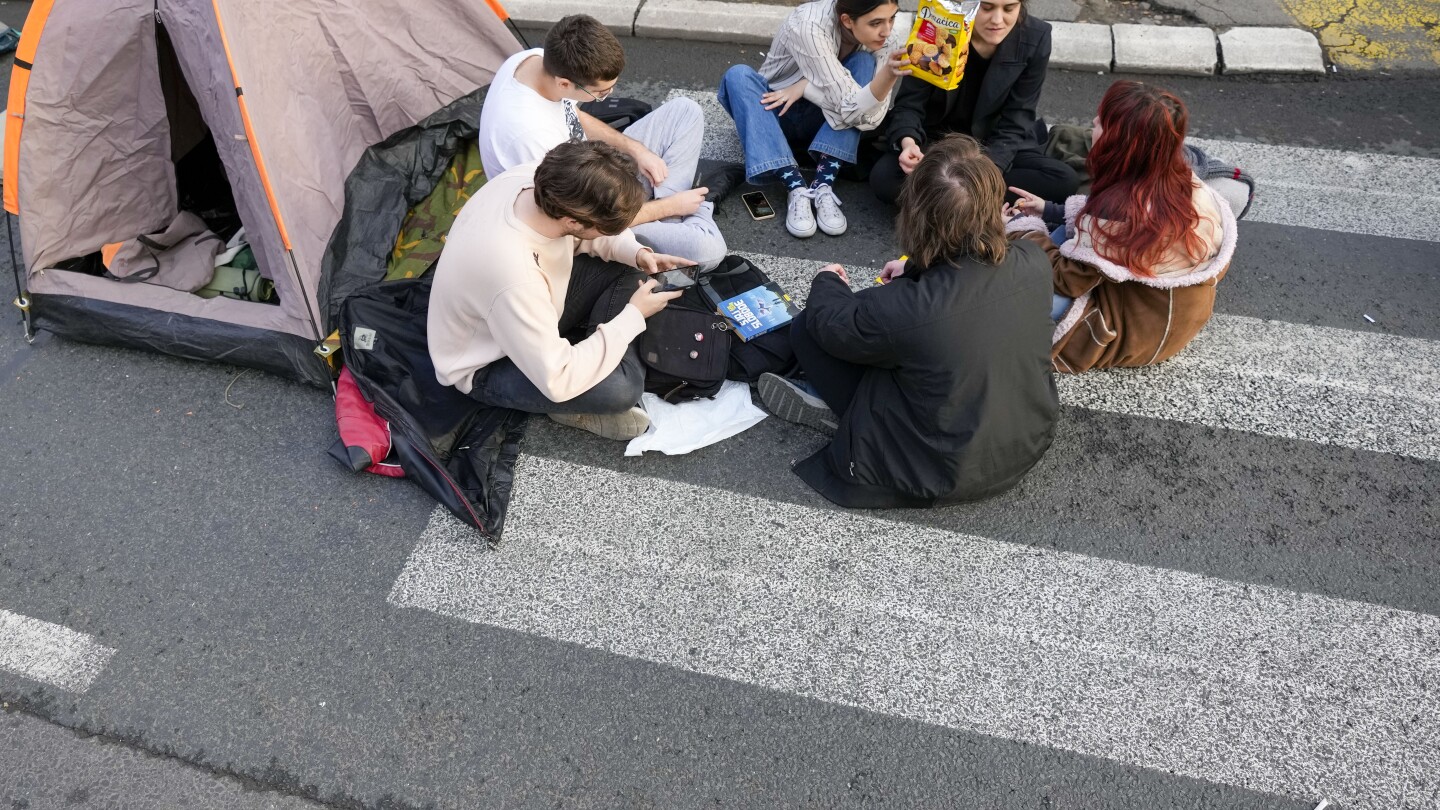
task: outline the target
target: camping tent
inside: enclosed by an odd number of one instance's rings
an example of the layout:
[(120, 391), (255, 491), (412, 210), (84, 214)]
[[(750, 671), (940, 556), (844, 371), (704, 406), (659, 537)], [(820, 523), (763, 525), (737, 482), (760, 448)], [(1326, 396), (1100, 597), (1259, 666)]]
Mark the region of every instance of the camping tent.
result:
[[(18, 217), (23, 252), (23, 295), (35, 327), (75, 339), (241, 364), (328, 387), (332, 373), (314, 351), (334, 327), (321, 262), (345, 204), (345, 180), (365, 150), (482, 87), (517, 44), (493, 6), (474, 0), (96, 0), (64, 3), (36, 0), (25, 25), (12, 73), (4, 150), (4, 206)], [(106, 246), (160, 231), (186, 206), (201, 207), (208, 223), (228, 212), (232, 228), (243, 225), (261, 274), (273, 281), (278, 301), (266, 303), (199, 296), (151, 283), (123, 283), (105, 276), (93, 258)]]

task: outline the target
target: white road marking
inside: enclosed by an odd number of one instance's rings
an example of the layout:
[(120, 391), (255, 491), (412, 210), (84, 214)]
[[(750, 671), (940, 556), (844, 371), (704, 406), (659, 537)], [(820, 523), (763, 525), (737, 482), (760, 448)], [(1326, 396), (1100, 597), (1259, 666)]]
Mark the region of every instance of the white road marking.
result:
[(389, 597), (391, 602), (789, 693), (958, 729), (1062, 749), (1292, 798), (1333, 795), (1347, 808), (1433, 807), (1440, 801), (1440, 617), (1003, 542), (851, 513), (812, 508), (526, 456), (520, 463), (504, 546), (490, 551), (467, 528), (438, 509)]
[(0, 668), (26, 678), (77, 693), (84, 693), (104, 669), (116, 651), (97, 642), (92, 636), (58, 625), (0, 609)]
[[(1213, 155), (1236, 163), (1257, 180), (1257, 196), (1245, 220), (1342, 232), (1440, 242), (1434, 223), (1440, 220), (1440, 160), (1292, 146), (1277, 146), (1234, 141), (1196, 138), (1191, 141)], [(713, 92), (674, 90), (669, 96), (685, 96), (698, 102), (706, 114), (704, 158), (743, 162), (743, 154), (733, 122)]]
[[(1091, 409), (1430, 460), (1440, 459), (1440, 342), (1221, 314), (1179, 355), (1160, 365), (1143, 369), (1123, 369), (1057, 376), (1062, 403)], [(812, 276), (824, 262), (742, 252), (804, 303)], [(856, 287), (872, 286), (878, 266), (849, 274)]]

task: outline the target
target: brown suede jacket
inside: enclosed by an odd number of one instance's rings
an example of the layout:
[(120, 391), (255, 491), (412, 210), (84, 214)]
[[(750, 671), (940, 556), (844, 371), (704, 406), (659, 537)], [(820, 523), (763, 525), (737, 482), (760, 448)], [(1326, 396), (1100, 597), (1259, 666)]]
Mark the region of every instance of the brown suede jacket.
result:
[(1012, 239), (1023, 238), (1045, 247), (1052, 265), (1055, 292), (1075, 299), (1055, 328), (1052, 343), (1052, 362), (1057, 372), (1078, 373), (1097, 368), (1149, 366), (1176, 355), (1197, 335), (1212, 315), (1218, 283), (1229, 267), (1237, 241), (1236, 220), (1227, 202), (1207, 186), (1199, 183), (1196, 194), (1204, 238), (1213, 246), (1206, 260), (1166, 266), (1157, 277), (1140, 276), (1101, 257), (1095, 250), (1089, 220), (1076, 221), (1086, 197), (1075, 196), (1066, 201), (1066, 242), (1054, 246), (1041, 219), (1031, 216), (1016, 218), (1006, 225)]

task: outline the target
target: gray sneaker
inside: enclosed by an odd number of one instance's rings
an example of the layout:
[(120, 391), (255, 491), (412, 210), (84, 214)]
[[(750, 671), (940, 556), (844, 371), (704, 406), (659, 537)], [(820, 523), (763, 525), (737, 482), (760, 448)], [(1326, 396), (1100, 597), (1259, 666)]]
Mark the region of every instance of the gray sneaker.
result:
[(772, 414), (787, 421), (818, 430), (829, 435), (834, 435), (838, 427), (838, 417), (823, 400), (804, 391), (788, 379), (774, 373), (765, 373), (756, 382), (761, 401)]
[(588, 431), (607, 439), (627, 441), (644, 434), (650, 425), (650, 420), (645, 411), (637, 406), (625, 412), (614, 414), (573, 414), (553, 413), (548, 415), (552, 420), (560, 424)]

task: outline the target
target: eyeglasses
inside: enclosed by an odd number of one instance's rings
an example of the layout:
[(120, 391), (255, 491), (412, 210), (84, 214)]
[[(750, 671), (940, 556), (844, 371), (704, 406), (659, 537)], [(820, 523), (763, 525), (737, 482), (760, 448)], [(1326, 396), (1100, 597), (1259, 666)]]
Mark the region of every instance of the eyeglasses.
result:
[(575, 87), (590, 95), (593, 100), (598, 102), (603, 101), (610, 97), (613, 93), (615, 89), (615, 85), (598, 94), (585, 87), (583, 84), (573, 79), (569, 79)]

